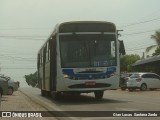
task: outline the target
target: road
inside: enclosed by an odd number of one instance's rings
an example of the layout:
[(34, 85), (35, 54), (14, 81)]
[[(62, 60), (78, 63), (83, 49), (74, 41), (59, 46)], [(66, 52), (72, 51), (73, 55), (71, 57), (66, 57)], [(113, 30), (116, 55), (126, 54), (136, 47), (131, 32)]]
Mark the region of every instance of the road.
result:
[[(42, 97), (40, 94), (40, 90), (36, 88), (21, 88), (20, 90), (32, 99), (40, 104), (42, 104), (47, 109), (51, 111), (160, 111), (160, 90), (154, 91), (136, 91), (132, 92), (117, 90), (111, 90), (105, 91), (104, 95), (103, 100), (99, 101), (94, 100), (94, 95), (93, 93), (85, 94), (78, 96), (63, 95), (58, 101), (54, 101), (54, 100), (50, 98)], [(141, 119), (143, 120), (144, 118), (144, 117), (139, 118), (135, 117), (126, 118), (114, 117), (86, 117), (82, 117), (77, 119), (81, 119), (85, 120), (94, 119), (102, 120), (109, 119), (117, 119), (117, 120), (121, 119), (125, 120), (131, 119), (129, 120)], [(150, 120), (153, 119), (155, 120), (160, 118), (154, 117), (148, 117), (146, 119)]]

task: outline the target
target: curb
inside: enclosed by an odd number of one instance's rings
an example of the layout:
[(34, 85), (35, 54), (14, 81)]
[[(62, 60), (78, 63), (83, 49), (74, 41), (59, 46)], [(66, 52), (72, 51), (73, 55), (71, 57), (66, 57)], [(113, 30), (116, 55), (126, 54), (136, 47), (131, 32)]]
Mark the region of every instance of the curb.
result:
[(20, 92), (25, 95), (35, 103), (43, 107), (48, 111), (63, 111), (61, 112), (62, 116), (64, 115), (65, 116), (69, 116), (67, 117), (56, 117), (56, 115), (54, 116), (53, 117), (58, 120), (80, 120), (76, 117), (70, 117), (70, 115), (65, 112), (62, 112), (64, 111), (60, 109), (54, 106), (55, 105), (52, 106), (48, 103), (41, 99), (36, 96), (30, 95), (28, 94), (24, 91), (20, 89), (19, 90)]

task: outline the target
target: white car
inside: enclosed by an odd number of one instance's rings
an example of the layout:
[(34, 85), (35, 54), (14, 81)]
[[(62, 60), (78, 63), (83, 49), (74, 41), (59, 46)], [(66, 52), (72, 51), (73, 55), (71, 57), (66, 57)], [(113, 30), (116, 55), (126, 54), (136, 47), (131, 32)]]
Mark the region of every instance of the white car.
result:
[(147, 90), (149, 88), (150, 90), (154, 90), (155, 89), (160, 88), (160, 76), (154, 73), (134, 73), (134, 74), (130, 76), (129, 80), (127, 82), (127, 87), (129, 91), (133, 91), (133, 90), (138, 88), (139, 89), (143, 91)]

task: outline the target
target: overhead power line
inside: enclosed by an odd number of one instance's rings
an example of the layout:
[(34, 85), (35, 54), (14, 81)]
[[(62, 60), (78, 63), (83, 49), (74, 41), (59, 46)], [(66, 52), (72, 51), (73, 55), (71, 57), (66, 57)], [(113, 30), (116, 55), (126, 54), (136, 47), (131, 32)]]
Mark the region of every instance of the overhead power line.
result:
[(1, 69), (25, 69), (23, 70), (28, 69), (36, 69), (38, 68), (31, 67), (27, 67), (29, 68), (25, 67), (24, 68), (18, 67), (1, 67)]
[(27, 36), (21, 35), (23, 36), (17, 35), (0, 35), (0, 37), (20, 37), (25, 38), (23, 37), (27, 38), (25, 37), (30, 38), (37, 37), (35, 38), (39, 37), (37, 38), (44, 37), (48, 37), (46, 36)]
[(0, 30), (29, 30), (27, 29), (32, 30), (45, 30), (54, 29), (50, 27), (51, 28), (47, 27), (49, 28), (35, 28), (29, 27), (31, 28), (27, 27), (29, 28), (7, 28), (1, 27)]
[(5, 58), (9, 58), (14, 59), (20, 61), (36, 61), (36, 58), (28, 58), (18, 57), (14, 56), (16, 57), (7, 55), (0, 54), (0, 58), (2, 55), (3, 59), (5, 56)]
[(143, 47), (145, 48), (140, 48), (136, 49), (126, 50), (127, 51), (135, 51), (147, 48), (148, 47)]
[(137, 22), (126, 25), (118, 27), (119, 28), (129, 27), (132, 26), (136, 25), (150, 22), (155, 21), (159, 21), (160, 19), (160, 17), (157, 18), (148, 20), (139, 22)]
[[(132, 48), (128, 48), (126, 47), (127, 50), (139, 49), (140, 48), (146, 47), (147, 48), (149, 46), (153, 46), (150, 44), (145, 44), (147, 45), (143, 44), (145, 45), (140, 44), (142, 45), (137, 46), (133, 48), (132, 46)], [(155, 44), (154, 43), (154, 45), (155, 45)]]
[(47, 36), (22, 36), (8, 35), (0, 35), (0, 38), (9, 38), (10, 39), (11, 38), (19, 40), (25, 39), (30, 40), (46, 40)]
[(123, 36), (134, 35), (146, 33), (155, 31), (157, 30), (149, 30), (147, 31), (135, 32), (135, 33), (123, 34)]

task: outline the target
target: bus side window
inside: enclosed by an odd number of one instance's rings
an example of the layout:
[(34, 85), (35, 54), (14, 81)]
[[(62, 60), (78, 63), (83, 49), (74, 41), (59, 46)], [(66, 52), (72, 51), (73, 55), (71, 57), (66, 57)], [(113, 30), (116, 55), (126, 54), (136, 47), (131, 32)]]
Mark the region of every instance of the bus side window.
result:
[(48, 59), (50, 62), (50, 46), (48, 42)]
[(41, 56), (41, 50), (40, 52), (40, 66), (42, 66), (42, 56), (41, 58), (42, 54)]
[(41, 51), (41, 66), (43, 66), (43, 48)]
[(46, 64), (48, 61), (48, 41), (45, 48), (46, 50), (46, 57), (45, 55), (46, 59)]
[(37, 65), (38, 70), (40, 66), (40, 53), (38, 53), (38, 56)]

